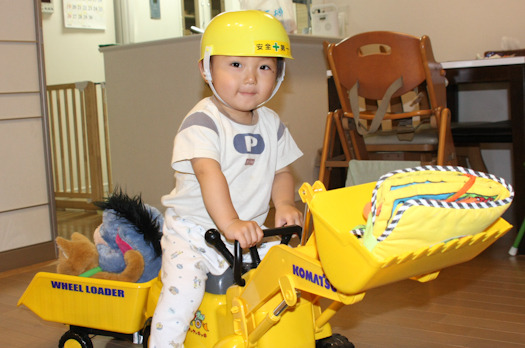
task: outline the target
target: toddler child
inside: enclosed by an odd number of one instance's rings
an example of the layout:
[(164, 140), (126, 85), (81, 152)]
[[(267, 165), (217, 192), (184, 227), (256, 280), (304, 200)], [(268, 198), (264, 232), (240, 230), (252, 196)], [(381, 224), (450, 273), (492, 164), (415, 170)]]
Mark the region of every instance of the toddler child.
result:
[(289, 165), (302, 155), (288, 130), (276, 113), (262, 105), (272, 98), (284, 78), (285, 58), (292, 58), (289, 39), (280, 22), (270, 15), (260, 11), (223, 12), (211, 21), (202, 36), (199, 66), (201, 74), (212, 90), (213, 96), (200, 101), (185, 117), (175, 138), (172, 165), (175, 171), (175, 189), (161, 199), (166, 208), (162, 242), (163, 251), (161, 276), (163, 287), (153, 319), (149, 344), (151, 348), (182, 347), (189, 325), (202, 300), (208, 271), (216, 276), (222, 274), (229, 266), (218, 252), (206, 244), (203, 234), (210, 228), (218, 228), (228, 248), (233, 251), (233, 241), (237, 239), (243, 249), (257, 245), (262, 258), (271, 244), (262, 242), (262, 227), (267, 217), (270, 199), (275, 207), (275, 226), (302, 225), (302, 213), (294, 207), (294, 181)]

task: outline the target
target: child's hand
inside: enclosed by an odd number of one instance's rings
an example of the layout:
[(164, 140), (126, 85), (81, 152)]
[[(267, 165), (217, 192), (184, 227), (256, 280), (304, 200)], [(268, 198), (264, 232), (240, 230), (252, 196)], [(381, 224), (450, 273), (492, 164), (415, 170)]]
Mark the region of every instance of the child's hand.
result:
[(285, 225), (296, 225), (303, 226), (303, 215), (294, 205), (288, 204), (284, 204), (276, 206), (275, 219), (275, 227), (281, 227)]
[(252, 221), (245, 221), (237, 219), (231, 223), (222, 231), (227, 239), (232, 240), (237, 240), (242, 248), (248, 248), (254, 246), (262, 240), (263, 236), (263, 231), (256, 222)]

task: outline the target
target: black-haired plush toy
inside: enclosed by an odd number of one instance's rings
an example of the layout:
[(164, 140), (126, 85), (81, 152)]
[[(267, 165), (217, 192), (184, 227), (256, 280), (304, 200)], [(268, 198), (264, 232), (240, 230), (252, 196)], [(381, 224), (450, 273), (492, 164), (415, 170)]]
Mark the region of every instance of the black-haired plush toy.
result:
[[(98, 278), (121, 280), (135, 282), (147, 282), (157, 276), (161, 266), (161, 250), (160, 241), (162, 233), (163, 216), (156, 208), (143, 203), (140, 196), (130, 197), (123, 193), (121, 189), (116, 189), (110, 197), (103, 201), (94, 203), (103, 210), (103, 223), (95, 230), (93, 237), (100, 273), (92, 275)], [(57, 243), (61, 252), (57, 269), (59, 273), (78, 275), (89, 269), (94, 262), (93, 247), (88, 245), (89, 241), (75, 233), (70, 241), (57, 237)], [(88, 257), (77, 255), (86, 253), (92, 256)]]

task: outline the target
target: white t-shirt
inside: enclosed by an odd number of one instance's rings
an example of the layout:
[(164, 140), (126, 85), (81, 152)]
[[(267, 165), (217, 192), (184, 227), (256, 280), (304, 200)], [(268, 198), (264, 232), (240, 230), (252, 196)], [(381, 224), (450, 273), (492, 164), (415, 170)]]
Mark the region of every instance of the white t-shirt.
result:
[(199, 184), (189, 161), (194, 158), (211, 158), (219, 163), (229, 185), (232, 202), (241, 220), (253, 220), (262, 226), (267, 216), (275, 172), (289, 165), (302, 155), (291, 135), (276, 113), (268, 108), (261, 107), (254, 111), (254, 116), (257, 121), (254, 125), (245, 125), (237, 123), (221, 113), (210, 98), (204, 98), (188, 114), (183, 121), (175, 138), (172, 165), (175, 170), (176, 187), (170, 194), (163, 196), (162, 203), (178, 216), (191, 221), (207, 229), (216, 228), (204, 205)]

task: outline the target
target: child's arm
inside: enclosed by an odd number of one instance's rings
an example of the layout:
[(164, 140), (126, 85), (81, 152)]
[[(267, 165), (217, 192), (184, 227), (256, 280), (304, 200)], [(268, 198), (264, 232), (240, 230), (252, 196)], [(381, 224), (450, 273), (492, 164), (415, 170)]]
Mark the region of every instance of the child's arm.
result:
[(261, 241), (263, 234), (262, 230), (256, 222), (240, 220), (231, 200), (228, 184), (221, 170), (220, 165), (217, 161), (207, 158), (195, 158), (191, 160), (192, 166), (200, 185), (204, 203), (209, 214), (218, 228), (225, 236), (228, 240), (238, 240), (242, 248), (250, 247)]
[(303, 225), (303, 220), (302, 213), (295, 207), (294, 183), (294, 179), (289, 167), (286, 167), (276, 172), (272, 188), (272, 199), (276, 211), (275, 214), (275, 226), (280, 227), (286, 225)]

